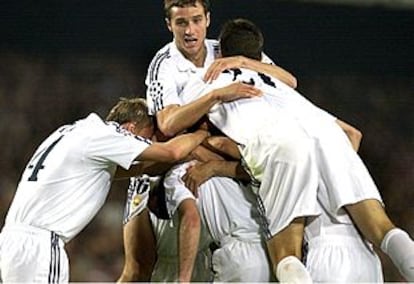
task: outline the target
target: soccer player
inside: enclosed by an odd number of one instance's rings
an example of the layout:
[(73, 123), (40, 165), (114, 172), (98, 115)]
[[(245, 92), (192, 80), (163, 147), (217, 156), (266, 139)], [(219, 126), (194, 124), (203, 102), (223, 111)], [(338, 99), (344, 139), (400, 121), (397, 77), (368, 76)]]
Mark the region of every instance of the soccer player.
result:
[[(153, 174), (163, 172), (173, 163), (178, 162), (187, 157), (190, 152), (207, 137), (208, 133), (202, 130), (179, 136), (165, 143), (153, 143), (141, 136), (152, 135), (153, 129), (152, 119), (148, 116), (145, 101), (138, 99), (122, 99), (111, 109), (105, 121), (93, 112), (85, 118), (59, 128), (41, 143), (28, 163), (23, 173), (7, 215), (0, 239), (0, 263), (1, 279), (5, 282), (68, 282), (69, 274), (69, 267), (64, 245), (72, 239), (87, 225), (104, 203), (114, 178), (133, 176), (145, 173)], [(154, 169), (154, 163), (158, 163), (160, 168), (156, 171), (148, 169)]]
[[(164, 189), (158, 187), (164, 183), (162, 177), (149, 177), (147, 174), (142, 176), (132, 178), (128, 190), (128, 196), (125, 208), (124, 217), (124, 239), (125, 261), (124, 268), (118, 282), (152, 281), (159, 282), (176, 282), (179, 280), (178, 269), (178, 231), (181, 212), (184, 208), (179, 206), (177, 212), (170, 217), (165, 209), (163, 214), (150, 212), (146, 205), (152, 209), (157, 209), (156, 206), (151, 206), (154, 201), (154, 196), (159, 193), (163, 193)], [(191, 279), (192, 282), (210, 282), (212, 278), (210, 265), (211, 261), (210, 259), (211, 255), (209, 247), (211, 240), (206, 233), (200, 232), (201, 237)], [(161, 201), (165, 207), (165, 196), (157, 196)]]
[[(385, 212), (379, 193), (365, 166), (352, 147), (357, 150), (359, 142), (351, 145), (335, 118), (315, 106), (298, 93), (275, 78), (238, 69), (219, 76), (219, 87), (236, 79), (250, 82), (264, 91), (266, 103), (273, 107), (275, 112), (287, 111), (289, 115), (297, 121), (314, 141), (314, 152), (317, 163), (319, 179), (318, 184), (318, 203), (323, 214), (308, 223), (306, 237), (310, 248), (308, 262), (314, 280), (328, 282), (337, 280), (348, 281), (382, 281), (381, 268), (377, 257), (374, 252), (360, 237), (355, 225), (367, 240), (388, 254), (408, 282), (414, 280), (414, 243), (407, 233), (395, 227)], [(253, 54), (254, 58), (260, 58), (263, 45), (263, 39), (259, 29), (251, 22), (244, 20), (235, 20), (228, 23), (224, 28), (220, 38), (223, 57), (238, 54)], [(241, 136), (230, 126), (243, 118), (234, 119), (226, 107), (237, 109), (238, 101), (217, 106), (209, 115), (212, 122), (239, 143)], [(257, 153), (246, 151), (250, 147), (241, 145), (240, 150), (245, 161), (254, 176), (260, 175), (261, 166), (258, 162)], [(342, 263), (334, 256), (338, 253), (349, 256)], [(263, 140), (258, 142), (258, 146), (268, 143)], [(246, 101), (245, 105), (251, 106), (252, 101)], [(231, 79), (220, 78), (231, 75)], [(225, 120), (221, 114), (227, 114)], [(356, 263), (355, 259), (364, 260)], [(201, 89), (199, 85), (193, 89)], [(327, 257), (331, 253), (333, 259)], [(343, 240), (340, 235), (346, 236)], [(190, 89), (189, 94), (194, 94)], [(243, 124), (244, 130), (247, 124)], [(332, 249), (333, 245), (337, 250)]]
[[(192, 73), (208, 67), (218, 57), (218, 41), (206, 39), (207, 29), (210, 23), (209, 0), (164, 0), (165, 19), (167, 26), (173, 35), (173, 41), (169, 43), (158, 51), (154, 57), (149, 67), (146, 79), (147, 91), (147, 101), (150, 114), (155, 116), (160, 131), (167, 137), (171, 137), (185, 130), (196, 122), (206, 114), (211, 106), (219, 102), (252, 97), (261, 94), (256, 88), (244, 83), (237, 83), (221, 90), (216, 90), (210, 94), (188, 105), (183, 105), (180, 96), (180, 92), (186, 84)], [(183, 244), (179, 245), (180, 269), (180, 280), (186, 282), (190, 281), (191, 275), (192, 263), (195, 257), (199, 231), (194, 215), (196, 208), (195, 202), (191, 199), (184, 201), (182, 205), (188, 208), (183, 214), (182, 230), (179, 230)], [(278, 68), (280, 79), (296, 87), (296, 79), (289, 73), (281, 68)], [(263, 64), (246, 58), (242, 63), (253, 69)], [(269, 62), (268, 58), (264, 56)]]
[[(184, 107), (180, 98), (180, 93), (193, 73), (209, 67), (219, 55), (219, 48), (217, 40), (206, 39), (207, 29), (210, 23), (210, 4), (208, 0), (164, 0), (165, 20), (168, 28), (173, 35), (173, 41), (167, 44), (156, 53), (149, 66), (146, 79), (147, 91), (147, 101), (150, 113), (156, 116), (159, 128), (164, 135), (171, 137), (191, 126), (207, 113), (210, 107), (218, 102), (233, 99), (217, 92), (211, 94)], [(288, 72), (279, 67), (280, 79), (294, 87), (297, 80)], [(247, 85), (240, 84), (240, 96), (245, 97), (257, 95), (257, 90)], [(251, 59), (244, 58), (243, 65), (252, 69), (263, 64)], [(264, 54), (263, 62), (271, 62), (271, 60)]]
[[(256, 197), (245, 185), (230, 177), (250, 180), (249, 176), (239, 168), (241, 166), (236, 162), (221, 160), (209, 160), (206, 165), (207, 170), (202, 170), (201, 174), (218, 177), (209, 179), (193, 192), (198, 197), (197, 202), (203, 226), (214, 243), (214, 249), (211, 262), (214, 275), (213, 282), (271, 282), (275, 281), (268, 256), (265, 249), (265, 242), (260, 224), (261, 220), (256, 204)], [(184, 183), (187, 170), (198, 168), (198, 160), (184, 164), (175, 166), (166, 176), (165, 181), (167, 206), (169, 214), (173, 214), (179, 207), (177, 201), (184, 198), (195, 199)]]

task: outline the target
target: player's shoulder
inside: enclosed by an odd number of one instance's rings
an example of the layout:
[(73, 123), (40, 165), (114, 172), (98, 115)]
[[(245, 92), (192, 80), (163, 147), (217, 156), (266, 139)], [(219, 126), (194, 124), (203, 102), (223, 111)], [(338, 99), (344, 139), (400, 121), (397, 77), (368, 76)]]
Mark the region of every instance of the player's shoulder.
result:
[(170, 42), (166, 44), (157, 51), (151, 61), (150, 66), (151, 66), (158, 63), (156, 62), (161, 62), (165, 60), (167, 60), (171, 58), (171, 50), (174, 46), (173, 42)]
[(174, 42), (169, 42), (156, 52), (148, 67), (147, 74), (147, 79), (154, 80), (161, 74), (169, 74), (178, 72), (178, 67), (185, 64), (185, 59), (183, 55), (179, 52)]
[(219, 47), (219, 41), (215, 39), (205, 39), (205, 43), (208, 47), (212, 47), (218, 49)]

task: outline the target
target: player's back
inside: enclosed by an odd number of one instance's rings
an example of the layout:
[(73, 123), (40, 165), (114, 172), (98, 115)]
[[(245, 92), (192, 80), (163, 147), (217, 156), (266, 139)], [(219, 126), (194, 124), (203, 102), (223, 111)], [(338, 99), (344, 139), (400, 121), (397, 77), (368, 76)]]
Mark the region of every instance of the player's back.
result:
[(38, 148), (26, 167), (20, 181), (13, 201), (6, 219), (6, 225), (12, 225), (16, 223), (26, 224), (56, 232), (66, 241), (78, 233), (93, 217), (105, 201), (108, 192), (111, 179), (116, 169), (116, 165), (110, 166), (103, 160), (99, 161), (98, 157), (92, 158), (94, 149), (91, 148), (91, 140), (97, 137), (99, 133), (106, 127), (104, 122), (96, 115), (91, 114), (88, 118), (79, 121), (72, 125), (63, 126), (50, 135)]
[[(229, 102), (224, 102), (216, 105), (211, 108), (208, 114), (210, 121), (225, 134), (237, 142), (245, 145), (250, 138), (259, 136), (278, 126), (284, 124), (286, 128), (291, 124), (295, 124), (291, 117), (283, 110), (276, 111), (264, 96), (259, 97), (240, 99)], [(231, 69), (223, 72), (218, 79), (209, 84), (204, 83), (202, 79), (202, 74), (197, 74), (193, 76), (182, 93), (183, 103), (188, 103), (197, 99), (213, 90), (227, 86), (235, 82), (242, 82), (254, 85), (259, 88), (264, 92), (267, 92), (266, 81), (256, 72), (245, 69)]]

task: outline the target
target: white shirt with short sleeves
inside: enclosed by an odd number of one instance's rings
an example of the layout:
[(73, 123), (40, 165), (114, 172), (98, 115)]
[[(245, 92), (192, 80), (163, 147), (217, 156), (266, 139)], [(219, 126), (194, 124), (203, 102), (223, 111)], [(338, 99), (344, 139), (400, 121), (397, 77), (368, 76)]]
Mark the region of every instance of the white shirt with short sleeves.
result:
[[(318, 207), (321, 214), (306, 227), (305, 237), (309, 245), (307, 265), (311, 272), (314, 280), (322, 282), (329, 282), (339, 279), (346, 282), (373, 282), (382, 281), (381, 265), (377, 255), (368, 244), (363, 241), (348, 215), (342, 206), (368, 199), (375, 199), (381, 202), (381, 198), (377, 189), (363, 162), (353, 149), (348, 138), (336, 122), (335, 117), (312, 104), (297, 92), (280, 82), (274, 78), (267, 78), (259, 75), (261, 80), (254, 76), (247, 80), (241, 76), (245, 82), (250, 82), (264, 91), (264, 99), (268, 101), (277, 113), (281, 111), (287, 111), (314, 141), (314, 152), (319, 174), (318, 189)], [(249, 125), (249, 120), (263, 119), (263, 113), (256, 117), (253, 101), (249, 119), (237, 118), (243, 114), (236, 112), (236, 103), (223, 104), (212, 109), (210, 116), (215, 124), (229, 130), (226, 132), (235, 140), (243, 143), (243, 126), (253, 128), (256, 122)], [(257, 166), (260, 155), (257, 150), (267, 145), (265, 131), (261, 139), (253, 140), (249, 147), (241, 147), (244, 158), (252, 164)], [(192, 86), (193, 90), (187, 93), (190, 101), (198, 89), (204, 93), (208, 92), (211, 86), (206, 86), (197, 76), (194, 80), (199, 84), (189, 84), (188, 89)], [(270, 175), (275, 171), (270, 166), (262, 168), (268, 171)], [(237, 119), (227, 118), (234, 114)], [(250, 169), (257, 170), (250, 165)], [(255, 177), (261, 177), (256, 173)]]
[[(245, 186), (230, 178), (222, 177), (214, 177), (209, 179), (200, 186), (198, 191), (199, 197), (197, 201), (203, 226), (200, 244), (201, 248), (207, 239), (204, 234), (208, 232), (213, 241), (217, 244), (218, 248), (213, 251), (212, 262), (215, 282), (265, 282), (274, 281), (265, 247), (261, 223), (261, 218), (256, 205), (256, 196)], [(176, 218), (179, 205), (185, 198), (195, 198), (181, 179), (190, 163), (186, 163), (174, 167), (166, 176), (165, 181), (167, 205), (170, 213)], [(165, 242), (164, 253), (174, 251), (174, 247), (169, 243)]]
[(105, 202), (115, 172), (118, 165), (125, 169), (129, 168), (136, 157), (150, 145), (146, 139), (137, 137), (122, 129), (116, 123), (106, 123), (95, 114), (90, 114), (87, 118), (78, 121), (72, 125), (63, 126), (53, 133), (39, 146), (25, 170), (19, 183), (16, 194), (6, 219), (6, 226), (18, 223), (25, 224), (55, 232), (66, 242), (70, 240), (86, 226)]
[(105, 122), (97, 115), (92, 113), (87, 117), (72, 124), (63, 126), (50, 135), (38, 148), (24, 170), (1, 233), (0, 266), (2, 280), (6, 282), (67, 282), (69, 275), (68, 261), (64, 248), (64, 243), (69, 241), (79, 233), (91, 220), (102, 206), (106, 200), (117, 166), (129, 169), (134, 160), (152, 143), (143, 138), (134, 136), (121, 128), (118, 124)]
[(253, 84), (264, 92), (264, 96), (218, 104), (211, 108), (208, 115), (211, 122), (225, 134), (240, 145), (241, 153), (251, 174), (258, 182), (257, 192), (262, 202), (259, 207), (266, 218), (268, 230), (265, 235), (270, 238), (288, 225), (294, 218), (317, 215), (316, 202), (316, 195), (318, 176), (315, 160), (313, 156), (313, 142), (311, 138), (290, 114), (281, 109), (277, 111), (266, 97), (267, 93), (276, 92), (280, 90), (260, 74), (246, 69), (234, 69), (223, 72), (211, 85), (202, 82), (202, 75), (194, 76), (195, 83), (189, 83), (183, 93), (183, 98), (186, 103), (193, 101), (212, 90), (229, 85), (234, 82), (245, 82)]
[(147, 89), (146, 95), (149, 112), (150, 115), (154, 115), (165, 107), (172, 104), (182, 105), (183, 103), (180, 97), (180, 93), (187, 83), (190, 77), (198, 70), (203, 70), (209, 66), (219, 54), (219, 45), (217, 40), (206, 39), (205, 44), (207, 52), (203, 68), (198, 68), (190, 61), (178, 50), (174, 41), (167, 44), (156, 53), (149, 66), (145, 82)]

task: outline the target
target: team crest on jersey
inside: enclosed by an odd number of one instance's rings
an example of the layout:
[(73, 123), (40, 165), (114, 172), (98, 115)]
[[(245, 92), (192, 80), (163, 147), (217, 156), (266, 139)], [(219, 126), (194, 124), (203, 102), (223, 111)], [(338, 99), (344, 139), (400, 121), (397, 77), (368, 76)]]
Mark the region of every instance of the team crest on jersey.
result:
[(134, 206), (138, 206), (141, 202), (143, 198), (140, 194), (138, 194), (134, 196), (132, 202), (132, 203)]

